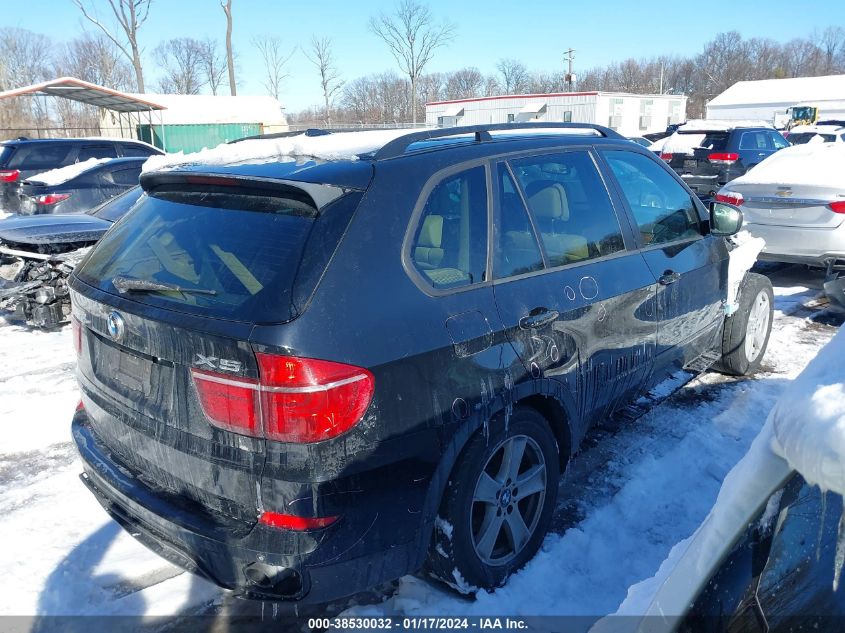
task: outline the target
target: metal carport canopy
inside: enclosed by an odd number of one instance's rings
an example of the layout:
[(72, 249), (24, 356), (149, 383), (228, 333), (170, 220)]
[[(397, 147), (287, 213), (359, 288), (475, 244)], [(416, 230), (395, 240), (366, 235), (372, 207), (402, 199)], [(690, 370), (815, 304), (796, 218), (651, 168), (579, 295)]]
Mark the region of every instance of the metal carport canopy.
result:
[(63, 77), (58, 79), (0, 92), (0, 100), (7, 98), (37, 94), (66, 98), (87, 104), (120, 112), (138, 112), (167, 109), (164, 106), (150, 102), (133, 95), (93, 84), (73, 77)]

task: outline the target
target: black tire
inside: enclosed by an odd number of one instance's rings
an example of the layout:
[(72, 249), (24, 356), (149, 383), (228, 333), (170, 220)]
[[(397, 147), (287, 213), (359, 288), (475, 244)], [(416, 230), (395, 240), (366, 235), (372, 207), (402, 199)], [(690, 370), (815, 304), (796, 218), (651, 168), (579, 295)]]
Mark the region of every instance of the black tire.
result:
[[(490, 422), (487, 429), (481, 429), (469, 440), (451, 474), (439, 512), (426, 567), (429, 572), (462, 593), (470, 593), (477, 589), (491, 589), (502, 585), (511, 574), (520, 568), (536, 554), (548, 529), (556, 502), (560, 468), (557, 442), (545, 418), (532, 408), (516, 407), (506, 425), (504, 416), (498, 416)], [(483, 560), (475, 541), (488, 517), (497, 531), (488, 560)], [(497, 474), (483, 481), (495, 481), (499, 488), (495, 504), (474, 500), (477, 489), (486, 488), (481, 481), (482, 471)], [(517, 482), (503, 476), (501, 483), (496, 478), (506, 471), (515, 472), (505, 467), (505, 450), (515, 454), (523, 440), (525, 446), (518, 470)], [(517, 522), (516, 511), (530, 533), (518, 551), (514, 547), (515, 537), (512, 522)], [(542, 493), (522, 494), (527, 487), (537, 487), (539, 458), (544, 462), (544, 489)], [(522, 492), (518, 488), (519, 481), (526, 482)], [(505, 550), (509, 547), (515, 550), (509, 556)]]
[[(772, 326), (774, 298), (771, 283), (767, 277), (756, 273), (747, 273), (740, 287), (738, 299), (738, 308), (736, 312), (725, 319), (722, 346), (722, 356), (717, 368), (725, 373), (736, 376), (748, 375), (759, 369), (768, 344)], [(765, 326), (751, 321), (752, 312), (760, 301), (766, 302), (768, 317)], [(754, 330), (760, 325), (759, 331)]]

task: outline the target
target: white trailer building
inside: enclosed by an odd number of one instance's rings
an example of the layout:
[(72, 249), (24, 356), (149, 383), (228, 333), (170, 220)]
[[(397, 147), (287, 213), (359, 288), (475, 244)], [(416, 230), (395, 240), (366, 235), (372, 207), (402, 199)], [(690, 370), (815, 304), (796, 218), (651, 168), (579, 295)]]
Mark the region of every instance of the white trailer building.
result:
[(801, 104), (812, 104), (824, 112), (826, 103), (840, 110), (845, 97), (845, 75), (830, 75), (828, 76), (789, 78), (738, 82), (710, 101), (706, 107), (706, 118), (723, 120), (752, 119), (765, 120), (780, 128), (789, 118), (787, 108)]
[(648, 133), (665, 131), (667, 124), (685, 122), (687, 97), (683, 95), (646, 95), (606, 92), (574, 92), (566, 93), (494, 96), (426, 103), (426, 125), (444, 127), (529, 121), (534, 122), (566, 122), (593, 123), (607, 126), (629, 136), (639, 136)]

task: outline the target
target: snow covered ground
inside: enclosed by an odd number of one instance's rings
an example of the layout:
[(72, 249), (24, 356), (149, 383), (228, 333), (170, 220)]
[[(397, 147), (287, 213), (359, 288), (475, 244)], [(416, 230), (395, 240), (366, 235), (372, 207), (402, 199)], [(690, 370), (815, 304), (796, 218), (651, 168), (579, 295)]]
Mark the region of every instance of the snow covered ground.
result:
[[(501, 589), (469, 601), (421, 578), (408, 576), (372, 595), (343, 604), (349, 614), (497, 614), (516, 615), (561, 614), (599, 616), (615, 612), (626, 596), (629, 587), (654, 575), (673, 545), (692, 534), (714, 502), (723, 478), (749, 447), (778, 395), (833, 335), (839, 322), (814, 306), (819, 275), (792, 268), (774, 272), (777, 313), (763, 371), (752, 379), (737, 380), (710, 372), (694, 379), (682, 375), (640, 402), (646, 413), (634, 421), (609, 423), (593, 430), (561, 483), (560, 502), (553, 528), (540, 554)], [(0, 543), (0, 614), (136, 614), (168, 616), (196, 613), (263, 613), (264, 605), (232, 601), (225, 592), (176, 568), (145, 549), (110, 520), (77, 478), (81, 468), (69, 438), (69, 421), (77, 399), (72, 370), (74, 361), (69, 328), (45, 334), (0, 320), (0, 429)]]

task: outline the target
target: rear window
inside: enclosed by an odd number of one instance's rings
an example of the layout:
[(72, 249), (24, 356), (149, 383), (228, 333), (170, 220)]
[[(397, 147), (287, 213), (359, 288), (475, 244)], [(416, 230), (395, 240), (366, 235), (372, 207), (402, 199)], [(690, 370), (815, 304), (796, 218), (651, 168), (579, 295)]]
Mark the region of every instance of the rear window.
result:
[(718, 132), (716, 133), (710, 133), (706, 134), (703, 140), (700, 144), (700, 147), (708, 150), (717, 152), (725, 150), (729, 136), (728, 132)]
[(143, 193), (143, 189), (138, 185), (124, 193), (104, 203), (90, 212), (91, 215), (110, 222), (115, 222), (127, 212), (139, 199)]
[[(81, 280), (112, 294), (118, 294), (112, 279), (119, 277), (175, 286), (180, 290), (128, 291), (123, 295), (132, 300), (200, 315), (259, 323), (291, 319), (291, 293), (302, 251), (318, 212), (310, 197), (292, 188), (286, 191), (248, 190), (216, 187), (205, 190), (157, 190), (145, 198), (105, 236), (76, 273)], [(332, 205), (328, 205), (322, 212), (330, 214)]]
[(33, 170), (45, 170), (52, 169), (71, 163), (69, 158), (74, 147), (72, 143), (58, 143), (54, 144), (42, 143), (32, 143), (17, 146), (16, 150), (10, 158), (6, 167), (10, 169)]

